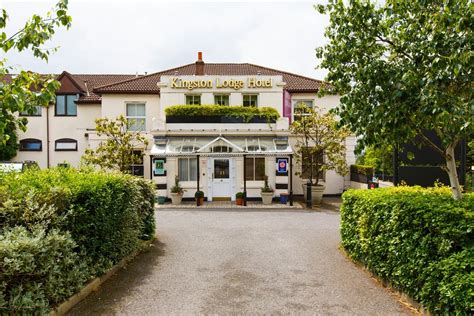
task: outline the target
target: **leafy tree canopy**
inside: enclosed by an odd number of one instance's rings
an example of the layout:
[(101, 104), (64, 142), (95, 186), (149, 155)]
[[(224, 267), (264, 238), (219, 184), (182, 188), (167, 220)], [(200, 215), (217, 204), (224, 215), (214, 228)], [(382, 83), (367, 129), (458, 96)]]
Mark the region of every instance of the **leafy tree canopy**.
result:
[[(460, 198), (461, 194), (454, 159), (454, 148), (462, 138), (471, 139), (474, 134), (473, 72), (474, 54), (474, 7), (470, 0), (456, 0), (436, 1), (388, 0), (380, 6), (369, 0), (330, 0), (328, 4), (316, 6), (321, 14), (329, 14), (330, 24), (325, 33), (330, 43), (317, 49), (317, 55), (322, 61), (320, 66), (329, 70), (327, 78), (341, 98), (337, 113), (341, 118), (341, 123), (349, 126), (353, 132), (363, 137), (362, 142), (366, 145), (377, 145), (388, 142), (394, 144), (411, 140), (419, 134), (427, 144), (435, 148), (445, 159), (454, 197)], [(442, 141), (442, 146), (437, 146), (422, 135), (424, 130), (434, 130)]]
[(96, 124), (96, 129), (98, 137), (105, 136), (105, 138), (95, 150), (91, 149), (86, 149), (85, 153), (82, 158), (83, 163), (87, 165), (94, 165), (106, 170), (115, 170), (124, 173), (131, 173), (131, 165), (140, 163), (143, 158), (143, 154), (137, 154), (137, 151), (146, 148), (148, 141), (145, 136), (137, 132), (130, 131), (129, 128), (134, 122), (128, 120), (122, 115), (115, 120), (111, 120), (107, 118), (100, 118), (95, 120)]
[[(18, 118), (18, 112), (33, 112), (36, 105), (47, 106), (55, 100), (55, 92), (59, 87), (59, 83), (51, 77), (16, 69), (7, 65), (7, 59), (3, 57), (0, 61), (0, 143), (6, 144), (12, 135), (10, 129), (14, 126), (26, 131), (27, 119), (23, 117)], [(68, 0), (59, 0), (54, 8), (43, 17), (35, 14), (26, 22), (23, 28), (13, 34), (7, 34), (5, 30), (8, 20), (8, 15), (5, 9), (0, 10), (0, 48), (4, 53), (14, 50), (18, 52), (30, 50), (34, 56), (47, 61), (49, 56), (57, 48), (47, 49), (42, 46), (53, 37), (56, 28), (63, 26), (69, 28), (71, 24), (71, 17), (67, 14)], [(10, 77), (11, 72), (17, 73)]]

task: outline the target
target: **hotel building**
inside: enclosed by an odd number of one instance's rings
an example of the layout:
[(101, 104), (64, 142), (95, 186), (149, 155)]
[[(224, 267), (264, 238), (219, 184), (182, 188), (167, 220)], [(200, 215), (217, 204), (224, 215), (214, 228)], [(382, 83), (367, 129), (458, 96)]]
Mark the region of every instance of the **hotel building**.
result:
[[(294, 160), (294, 142), (290, 134), (289, 125), (295, 119), (294, 108), (297, 103), (302, 102), (327, 112), (339, 103), (339, 96), (317, 97), (317, 93), (324, 82), (295, 74), (247, 63), (205, 63), (200, 52), (197, 62), (150, 74), (143, 75), (72, 74), (65, 71), (56, 78), (62, 85), (57, 92), (56, 103), (47, 108), (38, 107), (36, 113), (28, 116), (27, 132), (19, 132), (20, 148), (17, 155), (12, 161), (36, 161), (41, 168), (56, 166), (65, 162), (77, 167), (86, 148), (95, 148), (102, 139), (96, 135), (94, 119), (102, 117), (113, 119), (122, 115), (133, 122), (131, 129), (145, 134), (149, 141), (147, 148), (136, 148), (144, 153), (143, 163), (132, 167), (134, 173), (153, 180), (156, 184), (158, 195), (168, 196), (177, 175), (185, 191), (184, 197), (192, 198), (198, 187), (208, 200), (227, 199), (234, 200), (237, 192), (246, 190), (248, 198), (259, 198), (264, 177), (268, 176), (269, 183), (275, 190), (275, 198), (283, 193), (303, 194), (302, 187), (303, 179), (296, 174), (303, 168)], [(165, 109), (170, 106), (186, 104), (215, 104), (229, 106), (260, 107), (272, 107), (280, 114), (280, 118), (271, 122), (255, 119), (249, 121), (227, 117), (166, 116)], [(342, 193), (350, 184), (349, 178), (330, 171), (325, 173), (326, 195)], [(354, 163), (355, 138), (350, 137), (346, 140), (348, 164)]]

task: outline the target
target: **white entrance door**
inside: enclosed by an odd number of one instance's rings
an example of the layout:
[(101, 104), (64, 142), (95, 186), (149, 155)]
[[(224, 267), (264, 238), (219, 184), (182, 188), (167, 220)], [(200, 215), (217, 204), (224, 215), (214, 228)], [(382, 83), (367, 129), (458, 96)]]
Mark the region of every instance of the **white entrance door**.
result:
[(216, 198), (232, 198), (231, 170), (231, 160), (228, 158), (214, 158), (212, 168), (212, 197), (215, 201)]

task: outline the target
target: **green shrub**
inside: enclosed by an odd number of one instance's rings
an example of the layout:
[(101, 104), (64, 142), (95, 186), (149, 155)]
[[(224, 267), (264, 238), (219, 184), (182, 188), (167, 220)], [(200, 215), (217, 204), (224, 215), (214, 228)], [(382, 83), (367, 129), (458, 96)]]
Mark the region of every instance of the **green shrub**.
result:
[(372, 166), (368, 165), (351, 165), (350, 168), (351, 173), (353, 173), (371, 176), (373, 175), (374, 169)]
[(255, 117), (265, 117), (268, 122), (277, 120), (280, 116), (277, 110), (271, 107), (255, 107), (233, 106), (209, 105), (175, 105), (166, 108), (165, 111), (166, 116), (222, 116), (243, 118), (246, 122)]
[(370, 271), (389, 282), (395, 287), (411, 296), (429, 310), (437, 314), (470, 314), (474, 290), (474, 276), (473, 272), (474, 260), (473, 236), (474, 220), (474, 194), (466, 194), (461, 201), (452, 200), (449, 188), (396, 187), (392, 188), (372, 190), (351, 190), (344, 193), (341, 211), (341, 230), (342, 244), (352, 258), (364, 264)]
[[(148, 181), (127, 175), (89, 171), (80, 172), (70, 168), (57, 168), (39, 171), (26, 171), (26, 173), (2, 175), (0, 186), (0, 241), (5, 248), (0, 249), (0, 271), (6, 269), (5, 262), (17, 262), (17, 270), (7, 270), (6, 277), (0, 276), (0, 312), (31, 313), (29, 306), (38, 311), (47, 310), (53, 305), (67, 298), (88, 280), (103, 273), (124, 258), (138, 250), (142, 240), (149, 240), (154, 234), (155, 229), (154, 210), (154, 188)], [(33, 268), (37, 274), (32, 277), (28, 261), (32, 258), (38, 261)], [(67, 269), (76, 273), (68, 273)], [(1, 285), (6, 279), (8, 283)]]

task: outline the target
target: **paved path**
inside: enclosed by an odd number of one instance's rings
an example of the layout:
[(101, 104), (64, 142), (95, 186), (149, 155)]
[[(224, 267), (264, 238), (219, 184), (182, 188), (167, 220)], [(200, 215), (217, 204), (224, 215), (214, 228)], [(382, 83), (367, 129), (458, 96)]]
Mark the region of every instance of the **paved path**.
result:
[(339, 236), (338, 230), (339, 214), (335, 212), (258, 212), (159, 210), (157, 214), (159, 241), (149, 251), (141, 255), (126, 268), (113, 277), (72, 311), (73, 315), (160, 315), (178, 314), (182, 315), (205, 314), (306, 314), (337, 315), (405, 315), (409, 312), (385, 289), (378, 285), (365, 273), (348, 261), (338, 250)]

